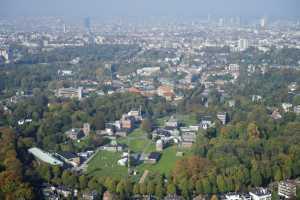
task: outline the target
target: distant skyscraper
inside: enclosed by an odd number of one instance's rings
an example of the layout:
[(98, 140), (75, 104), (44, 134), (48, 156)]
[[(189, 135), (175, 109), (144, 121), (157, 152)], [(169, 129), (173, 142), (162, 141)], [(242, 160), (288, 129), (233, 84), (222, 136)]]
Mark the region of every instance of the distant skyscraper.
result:
[(223, 26), (224, 24), (224, 20), (225, 19), (221, 18), (219, 20), (219, 24), (218, 22), (219, 26)]
[(66, 24), (63, 24), (63, 33), (66, 33), (67, 31), (67, 29)]
[(244, 51), (245, 50), (249, 47), (249, 43), (247, 39), (240, 39), (238, 42), (238, 47), (239, 51)]
[(238, 25), (238, 27), (241, 23), (240, 17), (236, 17), (235, 20), (236, 21), (236, 25)]
[(211, 15), (209, 13), (207, 17), (207, 22), (210, 23), (211, 21)]
[(265, 28), (266, 26), (266, 22), (267, 24), (266, 19), (264, 16), (263, 18), (261, 18), (260, 22), (260, 26), (261, 28)]
[(84, 26), (87, 32), (90, 32), (91, 30), (91, 22), (89, 17), (88, 17), (84, 19)]

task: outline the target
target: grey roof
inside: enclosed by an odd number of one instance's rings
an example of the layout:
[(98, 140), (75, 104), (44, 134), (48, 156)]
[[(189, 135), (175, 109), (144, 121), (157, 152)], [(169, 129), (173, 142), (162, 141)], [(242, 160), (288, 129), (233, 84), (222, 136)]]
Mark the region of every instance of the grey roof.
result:
[(34, 148), (30, 148), (28, 151), (36, 157), (42, 161), (52, 165), (61, 165), (62, 167), (63, 163), (63, 162), (59, 160), (54, 157), (49, 153), (48, 152), (44, 152), (44, 151), (36, 147), (32, 147)]

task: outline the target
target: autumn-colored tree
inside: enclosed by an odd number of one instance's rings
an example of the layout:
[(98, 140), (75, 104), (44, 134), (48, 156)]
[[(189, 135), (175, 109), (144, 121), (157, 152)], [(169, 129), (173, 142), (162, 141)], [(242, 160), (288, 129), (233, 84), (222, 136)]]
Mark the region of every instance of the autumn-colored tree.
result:
[(252, 139), (256, 139), (261, 137), (260, 131), (259, 130), (256, 124), (254, 123), (250, 123), (247, 128), (248, 137)]

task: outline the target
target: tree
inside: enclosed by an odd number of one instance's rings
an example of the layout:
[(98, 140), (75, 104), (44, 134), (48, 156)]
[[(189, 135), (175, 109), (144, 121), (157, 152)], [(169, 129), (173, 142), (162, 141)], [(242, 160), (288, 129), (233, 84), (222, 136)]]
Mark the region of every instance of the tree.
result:
[(274, 177), (275, 181), (279, 181), (282, 180), (282, 173), (280, 167), (276, 167), (275, 173)]
[(212, 187), (208, 179), (209, 178), (203, 178), (202, 180), (203, 192), (207, 194), (210, 194), (212, 191)]
[[(81, 175), (79, 178), (79, 185), (80, 189), (84, 189), (87, 188), (88, 184), (88, 180), (86, 176), (85, 175)], [(94, 187), (93, 189), (95, 189)]]
[(104, 116), (102, 112), (97, 112), (92, 122), (91, 127), (96, 130), (103, 130), (105, 127), (105, 120)]
[(155, 190), (155, 196), (159, 198), (160, 199), (162, 199), (164, 195), (164, 192), (162, 184), (160, 184), (160, 183), (156, 185)]
[(107, 178), (105, 182), (105, 185), (109, 191), (113, 193), (116, 192), (116, 181), (111, 179), (112, 178)]
[(133, 191), (134, 194), (140, 194), (139, 184), (134, 184)]
[(261, 136), (261, 135), (256, 124), (254, 123), (250, 123), (247, 128), (248, 137), (253, 139), (260, 138)]
[(155, 184), (151, 181), (150, 180), (147, 184), (147, 194), (152, 195), (154, 194), (155, 190)]
[(116, 191), (120, 196), (122, 199), (125, 197), (126, 191), (126, 187), (124, 181), (121, 181), (117, 184)]
[(218, 191), (221, 192), (226, 192), (227, 190), (227, 189), (224, 177), (222, 175), (218, 175), (217, 177), (217, 181)]
[(148, 133), (150, 133), (152, 130), (152, 123), (150, 119), (149, 118), (145, 118), (142, 122), (141, 124), (142, 130), (143, 130)]
[(140, 194), (146, 195), (147, 193), (147, 185), (145, 183), (141, 183), (139, 186)]
[(167, 193), (170, 194), (176, 194), (176, 188), (175, 184), (171, 183), (167, 185)]
[(69, 187), (74, 188), (77, 184), (77, 177), (74, 175), (69, 171), (67, 171), (65, 170), (62, 175), (62, 178), (63, 184)]
[(253, 168), (252, 168), (250, 172), (251, 176), (251, 184), (254, 186), (260, 186), (262, 183), (262, 177), (260, 173), (257, 169)]
[(52, 172), (55, 178), (56, 178), (60, 177), (62, 172), (61, 171), (61, 167), (59, 166), (53, 166), (52, 168)]
[(203, 189), (201, 180), (197, 180), (196, 183), (196, 187), (195, 185), (196, 191), (196, 193), (199, 194), (203, 193)]

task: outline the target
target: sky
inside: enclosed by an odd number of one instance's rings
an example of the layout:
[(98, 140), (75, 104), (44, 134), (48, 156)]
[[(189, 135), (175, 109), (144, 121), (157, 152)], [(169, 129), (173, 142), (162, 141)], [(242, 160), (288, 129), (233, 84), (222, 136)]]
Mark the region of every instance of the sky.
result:
[(53, 16), (75, 18), (91, 17), (98, 18), (136, 17), (157, 17), (164, 16), (181, 18), (179, 17), (193, 17), (206, 16), (209, 14), (212, 16), (224, 16), (257, 17), (266, 16), (280, 18), (300, 18), (300, 0), (0, 0), (0, 17), (9, 17), (13, 18), (19, 16), (28, 16), (32, 17), (39, 16)]

